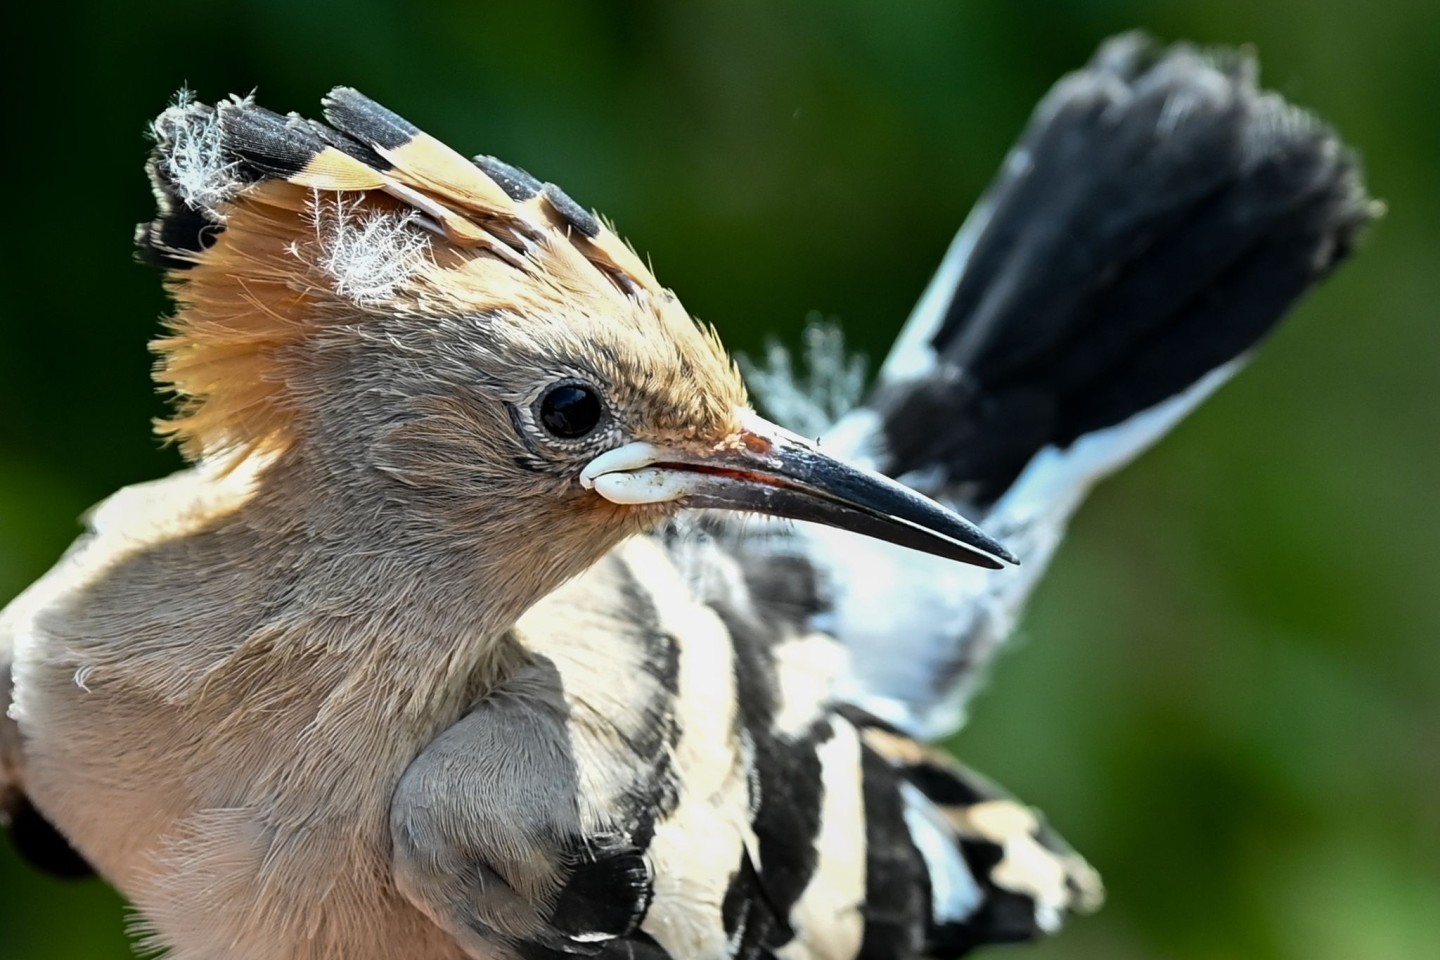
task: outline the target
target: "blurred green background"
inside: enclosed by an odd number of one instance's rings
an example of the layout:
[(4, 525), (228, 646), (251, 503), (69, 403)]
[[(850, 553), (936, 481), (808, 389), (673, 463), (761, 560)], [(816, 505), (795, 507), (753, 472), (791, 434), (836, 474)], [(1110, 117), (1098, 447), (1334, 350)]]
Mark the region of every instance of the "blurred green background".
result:
[[(811, 311), (840, 319), (853, 343), (878, 357), (1038, 97), (1108, 34), (1139, 26), (1166, 38), (1257, 45), (1267, 83), (1332, 121), (1366, 156), (1372, 190), (1391, 206), (1356, 260), (1304, 304), (1249, 370), (1150, 456), (1095, 496), (956, 749), (1046, 812), (1107, 877), (1109, 906), (1028, 955), (1037, 958), (1412, 958), (1440, 956), (1440, 471), (1440, 324), (1440, 16), (1431, 0), (1211, 0), (1205, 4), (1122, 0), (974, 3), (859, 0), (499, 4), (370, 0), (341, 5), (270, 0), (222, 4), (94, 1), (29, 7), (30, 26), (10, 28), (2, 69), (9, 162), (7, 292), (0, 365), (0, 602), (43, 572), (76, 532), (76, 516), (118, 486), (171, 471), (178, 461), (150, 437), (146, 422), (160, 409), (148, 383), (146, 343), (164, 306), (157, 275), (131, 262), (131, 225), (149, 215), (142, 128), (182, 83), (208, 99), (257, 87), (270, 107), (311, 111), (330, 84), (353, 83), (467, 152), (492, 152), (564, 185), (578, 199), (611, 215), (696, 314), (717, 324), (733, 347), (756, 351), (771, 333), (793, 343)], [(0, 959), (127, 958), (122, 903), (100, 883), (62, 884), (29, 873), (0, 842)]]

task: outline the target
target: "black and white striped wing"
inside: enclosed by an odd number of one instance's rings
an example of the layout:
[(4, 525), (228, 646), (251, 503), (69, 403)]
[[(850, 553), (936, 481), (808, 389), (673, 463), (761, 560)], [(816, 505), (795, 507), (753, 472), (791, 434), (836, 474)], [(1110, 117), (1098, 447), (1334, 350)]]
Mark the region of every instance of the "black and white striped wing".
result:
[[(845, 652), (831, 638), (764, 615), (742, 587), (708, 604), (693, 595), (663, 548), (643, 538), (621, 548), (527, 614), (517, 632), (528, 651), (553, 663), (563, 684), (583, 822), (591, 835), (640, 854), (649, 871), (649, 887), (639, 893), (624, 884), (611, 889), (614, 917), (641, 901), (644, 910), (631, 931), (602, 925), (577, 939), (607, 957), (664, 955), (676, 958), (761, 958), (836, 960), (958, 956), (979, 944), (1027, 939), (1056, 930), (1067, 912), (1095, 907), (1101, 895), (1097, 875), (1041, 824), (1037, 815), (984, 781), (862, 710), (834, 705), (832, 686), (846, 668)], [(733, 559), (717, 555), (712, 569), (738, 577)], [(590, 867), (581, 864), (574, 876), (587, 885)]]

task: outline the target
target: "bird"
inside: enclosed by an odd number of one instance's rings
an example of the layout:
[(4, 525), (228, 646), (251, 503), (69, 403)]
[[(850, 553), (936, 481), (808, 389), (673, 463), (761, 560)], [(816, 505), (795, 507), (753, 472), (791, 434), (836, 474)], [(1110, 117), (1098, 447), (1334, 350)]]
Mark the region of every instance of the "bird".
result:
[(0, 615), (0, 807), (16, 847), (42, 870), (103, 876), (133, 903), (141, 945), (180, 960), (863, 958), (958, 957), (986, 944), (1038, 938), (1102, 901), (1100, 877), (1034, 810), (932, 744), (954, 731), (1089, 489), (1153, 444), (1242, 366), (1291, 306), (1346, 258), (1380, 206), (1367, 195), (1358, 158), (1325, 123), (1260, 87), (1253, 55), (1121, 35), (1049, 91), (941, 263), (866, 395), (832, 402), (856, 383), (836, 335), (813, 332), (809, 390), (781, 358), (748, 370), (756, 401), (714, 329), (695, 320), (609, 225), (554, 185), (491, 156), (466, 157), (350, 87), (330, 91), (321, 121), (270, 112), (246, 95), (207, 105), (182, 95), (155, 120), (148, 169), (159, 211), (136, 232), (141, 257), (163, 269), (175, 310), (153, 347), (173, 412), (156, 426), (190, 461), (181, 473), (122, 489), (93, 510), (76, 545)]

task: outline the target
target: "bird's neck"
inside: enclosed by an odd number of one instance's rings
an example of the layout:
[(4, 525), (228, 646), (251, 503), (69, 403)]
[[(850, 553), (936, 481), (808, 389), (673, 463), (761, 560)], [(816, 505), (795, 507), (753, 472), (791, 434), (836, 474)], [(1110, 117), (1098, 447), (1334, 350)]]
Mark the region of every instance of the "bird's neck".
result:
[[(274, 653), (275, 670), (302, 670), (323, 684), (344, 676), (383, 677), (395, 702), (414, 701), (406, 710), (421, 709), (433, 698), (463, 697), (497, 684), (524, 658), (508, 635), (517, 620), (536, 602), (598, 559), (611, 545), (593, 531), (519, 516), (522, 511), (505, 502), (467, 504), (465, 522), (445, 522), (370, 475), (339, 475), (316, 457), (282, 456), (258, 471), (252, 493), (230, 522), (214, 527), (221, 569), (245, 570), (249, 594), (265, 597), (255, 632), (269, 634), (281, 623), (284, 636), (264, 642)], [(214, 651), (223, 661), (245, 656), (249, 643)]]
[(389, 676), (393, 687), (413, 687), (417, 698), (461, 687), (487, 686), (513, 666), (505, 636), (524, 611), (574, 572), (543, 558), (545, 538), (531, 535), (520, 543), (506, 524), (485, 522), (487, 511), (479, 507), (480, 521), (460, 535), (442, 528), (376, 484), (338, 482), (301, 458), (279, 461), (266, 470), (253, 496), (230, 527), (231, 549), (264, 558), (256, 572), (267, 584), (264, 590), (283, 599), (282, 619), (307, 627), (291, 631), (290, 641), (305, 650), (303, 663), (316, 670), (379, 671)]

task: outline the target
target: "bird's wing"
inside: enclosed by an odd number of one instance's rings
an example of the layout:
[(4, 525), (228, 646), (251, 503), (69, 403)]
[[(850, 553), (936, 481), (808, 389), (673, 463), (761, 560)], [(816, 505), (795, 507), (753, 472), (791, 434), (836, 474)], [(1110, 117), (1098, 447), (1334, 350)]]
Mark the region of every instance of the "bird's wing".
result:
[(24, 792), (24, 758), (18, 725), (10, 715), (13, 692), (10, 671), (14, 658), (37, 654), (46, 643), (46, 632), (38, 621), (46, 611), (63, 607), (67, 600), (140, 548), (182, 534), (231, 510), (245, 498), (259, 462), (230, 469), (221, 464), (179, 471), (167, 477), (122, 488), (91, 509), (84, 518), (85, 531), (48, 572), (0, 610), (0, 824), (6, 825), (17, 850), (36, 867), (59, 876), (86, 876), (94, 871), (31, 803)]
[[(596, 884), (587, 863), (561, 888), (560, 903), (578, 886), (585, 908), (570, 916), (564, 938), (547, 928), (537, 951), (587, 943), (603, 957), (665, 953), (672, 957), (865, 956), (957, 956), (982, 943), (1030, 939), (1056, 930), (1067, 912), (1094, 908), (1102, 895), (1095, 873), (1042, 825), (1036, 813), (861, 709), (834, 707), (829, 695), (833, 679), (844, 670), (845, 654), (831, 638), (763, 614), (742, 588), (709, 605), (696, 601), (669, 557), (649, 539), (632, 540), (526, 612), (515, 635), (565, 697), (568, 773), (545, 781), (564, 784), (576, 799), (582, 831), (601, 850), (640, 854), (649, 882)], [(501, 807), (509, 819), (530, 820), (534, 802)], [(720, 555), (712, 567), (739, 577), (733, 558)], [(639, 923), (628, 931), (614, 921), (633, 915)], [(577, 917), (600, 917), (582, 932)], [(597, 865), (604, 872), (615, 857), (601, 855)]]
[(0, 827), (4, 828), (21, 857), (38, 869), (62, 877), (86, 876), (94, 871), (32, 804), (25, 791), (25, 764), (19, 727), (10, 710), (13, 700), (12, 669), (17, 646), (30, 631), (32, 618), (69, 586), (85, 546), (93, 537), (93, 529), (79, 539), (49, 572), (0, 610)]
[[(979, 520), (1023, 561), (1003, 571), (978, 570), (815, 526), (700, 521), (728, 552), (739, 555), (759, 601), (839, 637), (853, 658), (840, 695), (912, 734), (933, 739), (957, 728), (980, 672), (1012, 628), (1076, 509), (1094, 484), (1153, 444), (1238, 369), (1294, 302), (1349, 254), (1358, 229), (1379, 212), (1365, 194), (1357, 159), (1326, 125), (1257, 85), (1257, 65), (1247, 53), (1159, 47), (1131, 34), (1107, 42), (1085, 68), (1061, 80), (1040, 104), (1000, 173), (959, 233), (882, 367), (870, 397), (823, 434), (826, 450), (870, 465)], [(707, 566), (693, 559), (700, 534), (670, 531), (669, 542), (703, 579)], [(850, 377), (850, 367), (828, 357), (821, 367)]]
[[(479, 700), (465, 716), (425, 747), (407, 768), (390, 801), (395, 879), (402, 892), (474, 956), (490, 956), (498, 944), (523, 945), (526, 958), (594, 953), (608, 943), (634, 936), (653, 895), (652, 882), (641, 855), (640, 812), (632, 807), (601, 823), (583, 816), (589, 797), (581, 785), (575, 745), (584, 745), (583, 734), (573, 730), (566, 688), (556, 664), (537, 654)], [(630, 779), (658, 775), (658, 756), (637, 757), (612, 753), (603, 757), (606, 775)], [(631, 628), (612, 638), (622, 650), (644, 630)]]

